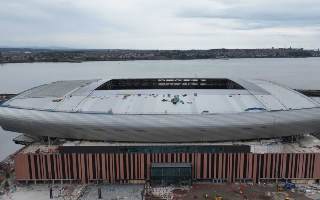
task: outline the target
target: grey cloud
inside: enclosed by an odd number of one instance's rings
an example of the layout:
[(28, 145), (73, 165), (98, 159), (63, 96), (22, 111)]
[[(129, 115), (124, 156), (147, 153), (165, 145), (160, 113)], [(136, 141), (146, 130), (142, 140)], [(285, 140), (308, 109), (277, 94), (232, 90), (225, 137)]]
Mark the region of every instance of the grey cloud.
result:
[(319, 38), (320, 1), (316, 0), (261, 0), (180, 0), (176, 1), (168, 0), (56, 0), (0, 0), (0, 45), (9, 46), (63, 46), (84, 48), (154, 48), (158, 49), (201, 48), (218, 48), (223, 47), (242, 48), (258, 47), (279, 46), (299, 44), (306, 48), (318, 48)]
[(177, 16), (185, 18), (200, 18), (232, 20), (244, 25), (237, 28), (242, 29), (256, 29), (281, 26), (285, 27), (294, 26), (316, 26), (320, 25), (320, 1), (295, 1), (297, 0), (287, 1), (280, 0), (278, 1), (260, 1), (260, 3), (253, 3), (256, 1), (247, 2), (242, 4), (238, 1), (237, 3), (231, 2), (225, 3), (225, 8), (215, 8), (215, 6), (210, 6), (206, 5), (202, 7), (187, 8), (178, 12)]
[(28, 2), (14, 0), (0, 7), (0, 24), (10, 25), (11, 28), (18, 27), (22, 28), (27, 31), (33, 31), (34, 33), (41, 32), (45, 33), (50, 31), (71, 32), (98, 32), (107, 29), (121, 29), (120, 25), (106, 19), (95, 15), (95, 13), (91, 13), (85, 10), (78, 8), (75, 3), (65, 3), (61, 1), (52, 1), (28, 0)]

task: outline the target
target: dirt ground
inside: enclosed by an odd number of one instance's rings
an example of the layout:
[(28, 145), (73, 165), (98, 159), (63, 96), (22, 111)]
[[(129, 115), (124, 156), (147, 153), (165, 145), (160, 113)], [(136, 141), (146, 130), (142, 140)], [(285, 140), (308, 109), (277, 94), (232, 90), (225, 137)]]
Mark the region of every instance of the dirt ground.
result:
[(183, 199), (184, 200), (193, 200), (197, 199), (200, 200), (205, 199), (209, 199), (214, 200), (216, 196), (221, 196), (225, 200), (242, 200), (246, 199), (251, 200), (284, 200), (287, 196), (289, 199), (302, 200), (310, 200), (309, 198), (305, 197), (303, 193), (284, 191), (286, 192), (276, 192), (276, 185), (252, 185), (242, 184), (244, 185), (236, 184), (195, 184), (189, 191), (187, 190), (183, 191), (178, 189), (174, 191), (174, 199), (177, 200)]

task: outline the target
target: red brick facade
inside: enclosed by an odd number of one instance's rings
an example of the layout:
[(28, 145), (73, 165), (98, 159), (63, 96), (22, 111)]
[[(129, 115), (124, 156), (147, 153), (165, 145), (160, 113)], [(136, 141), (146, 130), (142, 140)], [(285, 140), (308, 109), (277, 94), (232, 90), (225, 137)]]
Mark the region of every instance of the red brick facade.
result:
[(263, 154), (241, 153), (159, 153), (155, 154), (143, 153), (103, 153), (97, 154), (85, 153), (72, 153), (68, 154), (56, 153), (46, 154), (42, 153), (28, 154), (20, 153), (15, 156), (16, 176), (17, 181), (32, 181), (67, 180), (87, 182), (99, 180), (111, 183), (126, 183), (135, 180), (149, 180), (150, 176), (150, 165), (154, 162), (177, 163), (186, 162), (192, 164), (192, 175), (194, 180), (222, 180), (232, 182), (251, 180), (256, 183), (262, 180), (289, 179), (320, 179), (320, 154), (314, 153), (275, 153)]

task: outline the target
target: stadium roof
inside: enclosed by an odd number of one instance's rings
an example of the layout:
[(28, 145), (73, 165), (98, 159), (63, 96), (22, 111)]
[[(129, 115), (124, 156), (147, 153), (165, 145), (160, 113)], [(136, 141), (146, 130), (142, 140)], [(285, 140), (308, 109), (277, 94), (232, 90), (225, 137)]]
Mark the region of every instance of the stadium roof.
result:
[(288, 88), (272, 82), (260, 80), (252, 80), (248, 81), (242, 80), (189, 78), (177, 79), (125, 79), (74, 81), (60, 81), (40, 86), (22, 93), (4, 104), (5, 106), (37, 110), (90, 113), (129, 114), (202, 114), (235, 113), (253, 111), (268, 111), (297, 109), (319, 107), (318, 103), (294, 90)]

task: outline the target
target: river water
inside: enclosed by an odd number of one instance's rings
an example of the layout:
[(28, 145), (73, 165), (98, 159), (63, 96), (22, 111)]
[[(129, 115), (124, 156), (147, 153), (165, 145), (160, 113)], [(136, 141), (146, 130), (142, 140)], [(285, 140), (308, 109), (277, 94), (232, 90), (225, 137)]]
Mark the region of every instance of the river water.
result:
[[(59, 80), (74, 80), (85, 79), (108, 78), (123, 78), (146, 77), (221, 77), (252, 79), (264, 79), (274, 81), (296, 89), (320, 89), (320, 58), (263, 58), (261, 59), (236, 59), (222, 60), (218, 59), (198, 60), (172, 60), (150, 61), (113, 61), (95, 62), (73, 63), (24, 63), (0, 65), (0, 93), (17, 93), (35, 86), (42, 84)], [(0, 160), (16, 150), (20, 147), (12, 142), (12, 138), (18, 134), (4, 131), (0, 128)]]

